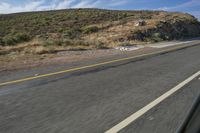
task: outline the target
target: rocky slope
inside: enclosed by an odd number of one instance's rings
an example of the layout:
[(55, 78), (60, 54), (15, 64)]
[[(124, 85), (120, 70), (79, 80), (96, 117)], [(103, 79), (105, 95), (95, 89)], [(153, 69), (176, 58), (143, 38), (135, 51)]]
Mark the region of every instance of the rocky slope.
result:
[(151, 42), (155, 42), (167, 40), (181, 39), (183, 38), (200, 36), (200, 23), (196, 18), (191, 15), (182, 13), (158, 11), (118, 11), (112, 10), (90, 9), (70, 9), (66, 10), (38, 12), (21, 13), (4, 15), (0, 15), (0, 55), (7, 54), (14, 51), (19, 53), (21, 52), (26, 53), (37, 54), (52, 53), (63, 50), (71, 50), (90, 49), (112, 47), (122, 45), (128, 45), (141, 44)]

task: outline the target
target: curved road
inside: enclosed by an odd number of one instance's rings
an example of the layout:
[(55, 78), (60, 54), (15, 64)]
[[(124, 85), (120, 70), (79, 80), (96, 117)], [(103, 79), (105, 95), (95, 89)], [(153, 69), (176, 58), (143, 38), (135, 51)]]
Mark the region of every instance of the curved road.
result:
[[(136, 59), (131, 59), (104, 65), (67, 73), (63, 73), (56, 75), (8, 85), (0, 86), (0, 132), (3, 133), (86, 133), (100, 133), (108, 131), (115, 126), (162, 95), (200, 70), (200, 45), (199, 45), (146, 58)], [(128, 124), (123, 128), (118, 132), (127, 133), (174, 133), (179, 128), (187, 114), (195, 99), (200, 92), (200, 84), (199, 75), (196, 75), (193, 79), (174, 93), (160, 103), (132, 122)], [(35, 73), (38, 69), (29, 71), (1, 72), (0, 84), (8, 79), (15, 79), (21, 72), (21, 76)]]

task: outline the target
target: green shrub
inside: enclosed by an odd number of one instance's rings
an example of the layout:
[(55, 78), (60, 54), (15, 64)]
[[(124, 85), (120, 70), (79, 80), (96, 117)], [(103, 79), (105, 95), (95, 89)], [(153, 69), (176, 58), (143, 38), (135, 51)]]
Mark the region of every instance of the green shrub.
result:
[(63, 36), (66, 38), (70, 38), (72, 36), (73, 32), (73, 31), (69, 29), (64, 31), (63, 32)]
[(155, 34), (154, 32), (150, 38), (153, 42), (156, 42), (163, 41), (161, 33), (157, 32)]
[(63, 33), (64, 32), (64, 28), (59, 28), (58, 31), (59, 33)]
[(81, 31), (79, 27), (75, 27), (73, 28), (68, 28), (63, 31), (63, 37), (69, 39), (73, 39), (79, 36)]
[(63, 40), (61, 39), (58, 39), (54, 40), (54, 45), (62, 46), (61, 45), (63, 44)]
[(14, 45), (21, 42), (29, 41), (30, 40), (30, 36), (28, 34), (24, 33), (15, 33), (13, 34), (9, 34), (3, 37), (2, 41), (4, 44), (5, 45)]
[(47, 46), (52, 46), (50, 45), (58, 46), (62, 46), (64, 42), (63, 41), (62, 39), (48, 39), (44, 41), (44, 45)]
[(82, 28), (82, 33), (86, 34), (95, 33), (93, 32), (98, 32), (99, 28), (96, 26), (87, 26)]
[(0, 46), (3, 46), (4, 44), (3, 40), (4, 39), (0, 38)]
[(50, 46), (54, 44), (54, 41), (51, 39), (46, 39), (48, 40), (43, 40), (44, 46)]
[(12, 45), (16, 44), (16, 42), (15, 38), (10, 35), (8, 35), (4, 37), (3, 37), (2, 41), (3, 39), (3, 44), (6, 45)]
[(99, 41), (92, 41), (88, 43), (94, 48), (97, 49), (106, 49), (107, 48), (103, 42)]
[(63, 42), (62, 46), (72, 46), (73, 44), (73, 40), (69, 39), (64, 39)]
[(62, 45), (67, 46), (87, 46), (91, 45), (88, 41), (77, 39), (64, 39), (64, 44)]
[(17, 33), (19, 34), (15, 34), (14, 37), (17, 43), (22, 42), (29, 41), (30, 39), (30, 38), (29, 34), (25, 33)]

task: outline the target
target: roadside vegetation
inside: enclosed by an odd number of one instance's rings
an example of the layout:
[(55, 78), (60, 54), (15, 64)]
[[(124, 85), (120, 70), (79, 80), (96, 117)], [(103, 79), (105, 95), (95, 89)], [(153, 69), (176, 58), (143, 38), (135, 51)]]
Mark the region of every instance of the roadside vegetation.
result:
[[(122, 46), (133, 45), (142, 43), (155, 42), (169, 40), (180, 39), (188, 37), (195, 37), (200, 35), (200, 24), (196, 18), (188, 14), (178, 13), (172, 13), (161, 11), (120, 11), (112, 10), (90, 9), (70, 9), (66, 10), (50, 11), (38, 12), (20, 13), (4, 15), (0, 15), (0, 55), (4, 55), (16, 53), (17, 54), (44, 54), (55, 53), (59, 51), (70, 50), (78, 50), (97, 49), (108, 48), (116, 46)], [(143, 21), (141, 25), (137, 25), (137, 23), (142, 20)]]

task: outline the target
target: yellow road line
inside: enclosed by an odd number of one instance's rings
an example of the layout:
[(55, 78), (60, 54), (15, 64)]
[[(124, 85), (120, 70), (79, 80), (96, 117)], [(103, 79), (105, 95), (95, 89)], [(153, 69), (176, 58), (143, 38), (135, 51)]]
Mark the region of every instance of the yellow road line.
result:
[(95, 67), (109, 64), (119, 62), (128, 60), (137, 58), (142, 57), (154, 55), (166, 52), (171, 52), (169, 51), (177, 50), (182, 48), (189, 47), (197, 44), (192, 44), (194, 45), (182, 46), (181, 46), (177, 48), (172, 48), (168, 49), (155, 52), (153, 52), (149, 53), (136, 56), (133, 56), (125, 58), (118, 59), (104, 62), (90, 65), (74, 68), (61, 71), (45, 74), (40, 75), (36, 76), (29, 77), (16, 80), (9, 81), (1, 83), (0, 82), (0, 86), (10, 85), (11, 84), (18, 83), (26, 81), (31, 81), (29, 80), (37, 79), (45, 77), (47, 77), (60, 74), (65, 73), (71, 72), (79, 70), (82, 70), (87, 68), (91, 68)]

